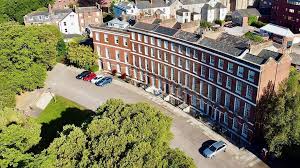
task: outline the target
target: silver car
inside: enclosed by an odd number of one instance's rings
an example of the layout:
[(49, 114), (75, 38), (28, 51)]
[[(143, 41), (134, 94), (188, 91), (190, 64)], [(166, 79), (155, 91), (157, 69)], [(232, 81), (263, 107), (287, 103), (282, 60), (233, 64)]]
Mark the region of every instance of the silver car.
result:
[(227, 147), (227, 144), (226, 143), (222, 141), (217, 141), (219, 142), (216, 142), (211, 145), (203, 151), (203, 155), (207, 158), (211, 158), (221, 151), (224, 151), (224, 153)]

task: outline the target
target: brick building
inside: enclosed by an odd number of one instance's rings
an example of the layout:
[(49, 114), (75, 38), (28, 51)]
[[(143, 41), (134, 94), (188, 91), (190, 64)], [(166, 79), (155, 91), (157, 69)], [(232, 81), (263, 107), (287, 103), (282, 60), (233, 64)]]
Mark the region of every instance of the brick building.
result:
[(78, 3), (78, 0), (55, 0), (54, 4), (53, 5), (53, 9), (62, 9), (71, 8)]
[(299, 33), (300, 31), (300, 4), (299, 0), (273, 0), (272, 4), (271, 17), (272, 22), (279, 25), (289, 28), (295, 33)]
[(126, 73), (131, 79), (133, 84), (138, 84), (142, 83), (148, 86), (161, 90), (165, 96), (169, 97), (172, 104), (178, 105), (182, 103), (188, 105), (193, 113), (196, 113), (207, 117), (209, 121), (221, 127), (224, 134), (234, 140), (245, 143), (251, 142), (254, 134), (254, 124), (255, 114), (254, 110), (259, 99), (263, 93), (263, 89), (271, 82), (277, 87), (280, 82), (288, 76), (291, 60), (289, 56), (284, 55), (263, 49), (259, 55), (253, 55), (249, 54), (249, 45), (248, 40), (237, 37), (227, 34), (223, 34), (216, 40), (207, 38), (203, 38), (199, 35), (154, 24), (149, 24), (138, 22), (133, 26), (127, 27), (121, 29), (105, 25), (97, 26), (91, 26), (93, 35), (94, 47), (99, 56), (101, 68), (106, 71), (116, 71), (120, 74)]
[(91, 24), (102, 24), (103, 18), (102, 11), (100, 5), (97, 4), (96, 6), (84, 7), (75, 7), (75, 13), (79, 14), (78, 15), (80, 31), (82, 32)]

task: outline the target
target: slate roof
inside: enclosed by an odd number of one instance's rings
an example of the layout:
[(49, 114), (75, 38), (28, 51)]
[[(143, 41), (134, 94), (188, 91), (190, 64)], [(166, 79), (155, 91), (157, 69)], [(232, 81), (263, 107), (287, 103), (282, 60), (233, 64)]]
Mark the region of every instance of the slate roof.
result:
[(196, 34), (180, 30), (181, 31), (179, 31), (173, 36), (176, 38), (181, 39), (192, 42), (198, 42), (196, 41), (200, 40), (201, 36)]
[(176, 15), (183, 16), (184, 11), (185, 12), (189, 12), (189, 10), (188, 9), (180, 8), (182, 9), (178, 9), (176, 12)]
[(243, 58), (243, 59), (253, 63), (258, 64), (260, 65), (265, 63), (269, 58), (273, 58), (276, 62), (277, 61), (281, 58), (282, 54), (277, 52), (272, 51), (264, 49), (256, 56), (251, 54), (246, 54)]
[(59, 21), (63, 19), (69, 14), (73, 11), (70, 9), (61, 9), (59, 10), (53, 10), (53, 12), (52, 14), (47, 11), (43, 11), (39, 12), (35, 11), (28, 14), (24, 16), (26, 22), (31, 23), (37, 22), (41, 23), (46, 22), (52, 22)]
[(159, 24), (150, 24), (141, 22), (137, 22), (133, 27), (140, 29), (146, 30), (150, 31), (155, 29), (158, 25)]
[(259, 57), (248, 53), (242, 58), (245, 60), (259, 65), (263, 64), (265, 61), (265, 59)]
[(261, 16), (260, 12), (256, 9), (254, 8), (250, 8), (246, 9), (242, 9), (235, 11), (233, 11), (239, 13), (242, 17), (257, 16)]
[(149, 0), (137, 0), (136, 3), (137, 8), (140, 9), (154, 8), (163, 7), (167, 7), (174, 3), (175, 1), (176, 0), (171, 0), (167, 3), (166, 4), (164, 0), (152, 0), (152, 2), (151, 4)]
[(166, 35), (171, 36), (172, 36), (179, 30), (177, 29), (169, 28), (167, 27), (159, 26), (153, 31), (155, 32)]
[(101, 11), (95, 6), (92, 6), (88, 7), (76, 7), (75, 9), (76, 13), (79, 12), (77, 13), (91, 12), (96, 12)]
[(234, 56), (240, 56), (249, 46), (250, 42), (249, 40), (244, 38), (238, 37), (225, 33), (223, 33), (220, 37), (215, 40), (214, 39), (206, 38), (202, 39), (199, 43), (199, 44), (207, 47), (216, 49), (223, 52), (228, 53)]
[(277, 61), (279, 60), (279, 58), (283, 55), (280, 53), (269, 50), (263, 49), (258, 55), (258, 57), (268, 60), (266, 59), (269, 59), (270, 57)]
[(178, 0), (184, 5), (195, 4), (206, 3), (209, 1), (207, 0)]

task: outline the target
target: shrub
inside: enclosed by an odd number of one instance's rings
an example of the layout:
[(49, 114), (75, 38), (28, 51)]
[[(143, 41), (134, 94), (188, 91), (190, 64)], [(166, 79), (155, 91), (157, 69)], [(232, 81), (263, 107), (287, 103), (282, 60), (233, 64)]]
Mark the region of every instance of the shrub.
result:
[(258, 17), (256, 16), (249, 16), (248, 19), (248, 24), (251, 25), (253, 23), (258, 21)]
[(203, 20), (201, 21), (200, 22), (200, 27), (203, 28), (208, 29), (206, 28), (211, 28), (212, 26), (213, 25), (209, 22)]
[(223, 26), (225, 22), (224, 20), (218, 20), (220, 19), (216, 20), (215, 19), (215, 23), (221, 26)]
[(90, 71), (95, 72), (99, 71), (99, 66), (98, 65), (94, 65), (90, 67)]
[(121, 76), (122, 81), (123, 80), (126, 79), (126, 75), (127, 77), (126, 73), (123, 73)]
[(266, 25), (266, 23), (259, 21), (255, 21), (257, 22), (253, 22), (249, 25), (259, 28), (260, 28)]
[(112, 75), (115, 76), (117, 72), (118, 71), (114, 69), (113, 71), (112, 69)]
[(255, 42), (256, 42), (260, 43), (264, 41), (264, 39), (260, 36), (251, 32), (247, 32), (244, 36), (249, 39)]

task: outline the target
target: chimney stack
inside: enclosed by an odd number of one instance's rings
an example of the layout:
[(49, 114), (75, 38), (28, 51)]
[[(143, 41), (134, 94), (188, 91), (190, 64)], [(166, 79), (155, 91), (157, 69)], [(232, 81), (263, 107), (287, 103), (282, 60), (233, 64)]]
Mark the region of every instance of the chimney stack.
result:
[(53, 10), (52, 12), (52, 8), (51, 4), (48, 4), (48, 10), (49, 14), (52, 14)]

